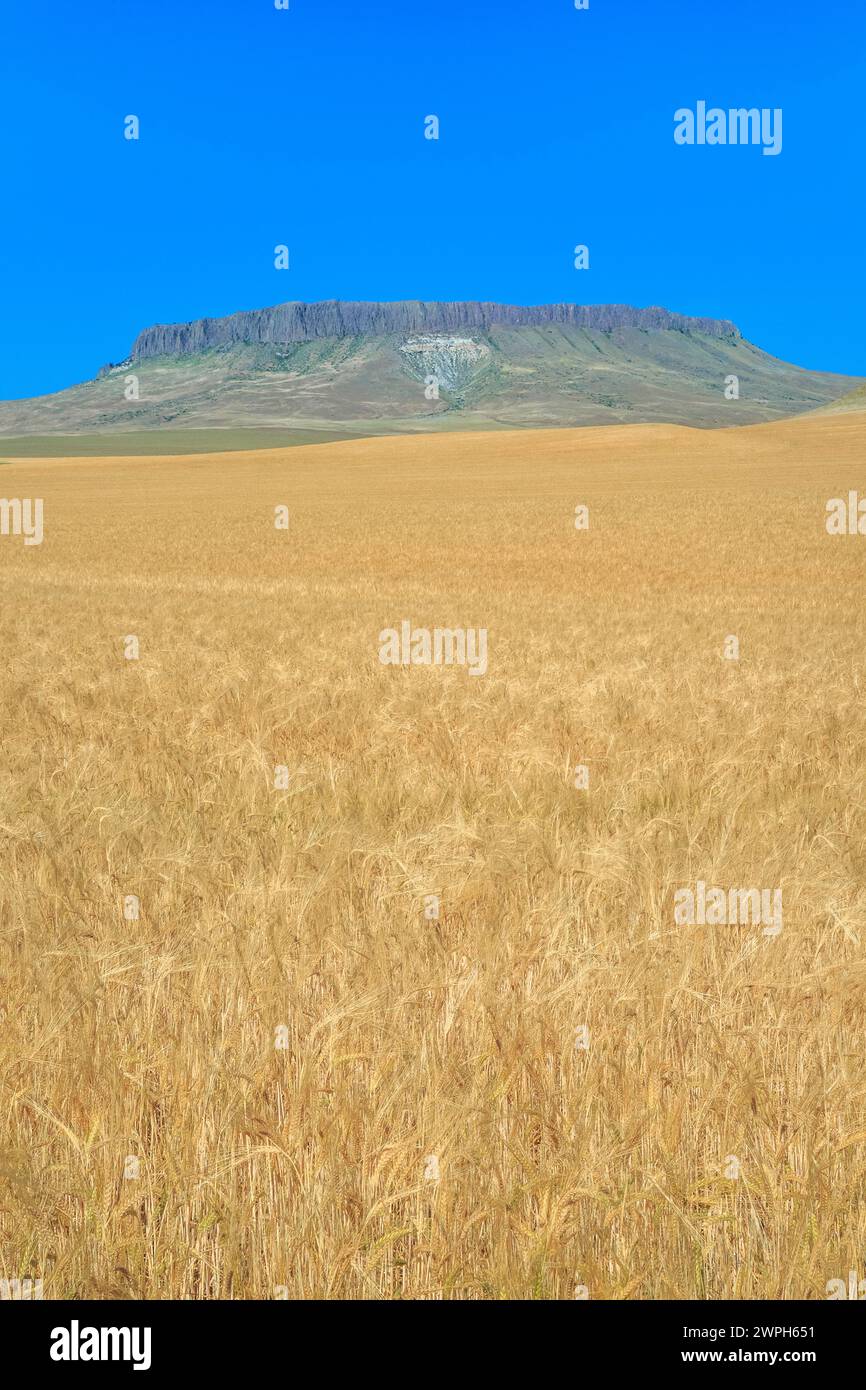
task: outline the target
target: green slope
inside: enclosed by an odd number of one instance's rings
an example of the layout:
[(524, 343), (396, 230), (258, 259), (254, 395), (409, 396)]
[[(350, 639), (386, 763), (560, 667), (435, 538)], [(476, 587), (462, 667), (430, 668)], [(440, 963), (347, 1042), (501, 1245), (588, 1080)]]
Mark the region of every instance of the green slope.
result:
[[(604, 333), (561, 324), (465, 330), (454, 335), (362, 336), (284, 344), (239, 344), (194, 355), (154, 358), (113, 368), (94, 380), (44, 398), (0, 404), (0, 437), (174, 434), (213, 434), (200, 448), (249, 446), (249, 431), (263, 431), (266, 437), (258, 447), (350, 435), (412, 430), (508, 428), (614, 423), (665, 422), (712, 427), (753, 423), (820, 408), (864, 385), (860, 379), (803, 370), (773, 358), (738, 336), (712, 337), (693, 332), (623, 328)], [(739, 400), (725, 399), (725, 380), (732, 375), (739, 379)], [(439, 379), (439, 399), (428, 399), (424, 386), (432, 373)], [(139, 399), (124, 398), (132, 374), (137, 380)]]

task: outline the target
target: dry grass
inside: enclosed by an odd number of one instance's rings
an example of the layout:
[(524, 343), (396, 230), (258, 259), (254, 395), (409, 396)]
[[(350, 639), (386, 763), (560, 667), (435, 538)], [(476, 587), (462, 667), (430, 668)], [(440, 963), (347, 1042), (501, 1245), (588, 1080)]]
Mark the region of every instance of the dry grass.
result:
[[(16, 463), (2, 469), (2, 494), (45, 498), (45, 544), (0, 538), (3, 739), (0, 754), (0, 1276), (44, 1276), (46, 1297), (238, 1297), (423, 1298), (572, 1298), (579, 1283), (595, 1298), (823, 1297), (826, 1281), (866, 1262), (865, 994), (866, 539), (826, 536), (824, 502), (864, 482), (865, 416), (850, 415), (714, 433), (659, 427), (377, 440), (242, 456)], [(418, 625), (487, 626), (490, 673), (379, 666), (377, 633), (406, 617)], [(675, 927), (673, 892), (696, 881), (783, 888), (785, 930), (773, 941), (753, 927)], [(575, 503), (591, 506), (589, 533), (572, 529)], [(291, 507), (289, 534), (273, 529), (273, 506)], [(741, 661), (722, 660), (725, 635), (740, 636)], [(590, 791), (574, 790), (570, 769), (590, 765)], [(140, 921), (123, 919), (124, 895), (141, 897)], [(291, 767), (290, 790), (273, 790), (274, 765)], [(140, 637), (140, 661), (123, 659), (123, 635)], [(441, 895), (440, 921), (423, 916), (428, 893)], [(427, 1155), (439, 1158), (440, 1182), (423, 1180)], [(723, 1176), (728, 1154), (743, 1164), (739, 1181)], [(140, 1178), (123, 1178), (126, 1155), (140, 1158)], [(576, 1028), (590, 1026), (590, 1051), (575, 1049)], [(274, 1048), (277, 1025), (289, 1026), (289, 1050)]]

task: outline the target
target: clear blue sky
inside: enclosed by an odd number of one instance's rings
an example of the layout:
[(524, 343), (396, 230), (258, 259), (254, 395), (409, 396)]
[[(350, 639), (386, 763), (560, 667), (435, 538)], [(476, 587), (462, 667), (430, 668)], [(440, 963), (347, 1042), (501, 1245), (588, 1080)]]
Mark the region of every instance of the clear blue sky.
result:
[[(81, 5), (6, 4), (0, 13), (0, 399), (47, 392), (90, 377), (107, 360), (122, 360), (141, 327), (299, 299), (482, 299), (512, 302), (622, 302), (732, 319), (760, 347), (805, 366), (866, 375), (864, 267), (864, 119), (866, 7), (860, 0), (599, 0), (578, 13), (571, 0), (294, 0), (285, 13), (268, 0), (82, 0)], [(783, 151), (775, 159), (752, 147), (679, 148), (673, 142), (673, 112), (702, 100), (719, 107), (783, 108)], [(576, 243), (590, 245), (590, 271), (572, 268)], [(127, 114), (141, 117), (140, 141), (122, 138)], [(439, 142), (423, 139), (424, 116), (441, 118)], [(273, 247), (290, 247), (291, 269), (275, 271)]]

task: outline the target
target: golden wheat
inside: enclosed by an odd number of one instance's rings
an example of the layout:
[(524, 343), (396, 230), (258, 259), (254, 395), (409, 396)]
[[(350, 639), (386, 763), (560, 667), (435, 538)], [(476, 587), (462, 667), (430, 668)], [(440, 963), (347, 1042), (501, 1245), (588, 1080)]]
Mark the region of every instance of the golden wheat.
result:
[[(865, 538), (827, 536), (824, 503), (863, 483), (864, 416), (852, 415), (717, 432), (648, 427), (369, 440), (284, 451), (158, 460), (28, 461), (0, 469), (2, 495), (45, 499), (45, 543), (0, 537), (3, 740), (0, 756), (0, 1277), (43, 1277), (46, 1297), (509, 1298), (824, 1297), (826, 1282), (861, 1264), (866, 1246), (863, 1010), (866, 991), (866, 717)], [(782, 887), (785, 929), (773, 940), (754, 927), (677, 927), (672, 895), (695, 881)], [(403, 621), (489, 630), (489, 672), (379, 665), (378, 633)], [(574, 530), (576, 504), (590, 506), (589, 531)], [(289, 506), (289, 532), (274, 529), (276, 505)], [(729, 634), (740, 639), (740, 661), (722, 658)], [(589, 790), (575, 789), (575, 765), (589, 767)], [(288, 789), (274, 789), (276, 766), (289, 767)], [(130, 894), (141, 900), (138, 921), (123, 915)], [(123, 656), (128, 635), (140, 640), (139, 660)]]

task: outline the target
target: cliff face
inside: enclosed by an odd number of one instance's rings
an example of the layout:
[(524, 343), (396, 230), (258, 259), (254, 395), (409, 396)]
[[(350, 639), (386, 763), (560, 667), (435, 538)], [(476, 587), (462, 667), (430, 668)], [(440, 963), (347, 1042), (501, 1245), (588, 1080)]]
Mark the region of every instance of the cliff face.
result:
[[(332, 303), (291, 303), (255, 312), (148, 329), (136, 340), (133, 358), (104, 370), (98, 379), (38, 400), (0, 403), (0, 435), (165, 430), (256, 431), (272, 429), (357, 435), (444, 429), (487, 429), (659, 422), (708, 427), (755, 423), (816, 409), (863, 385), (859, 379), (802, 370), (771, 357), (743, 338), (730, 322), (676, 315), (663, 309), (560, 304), (528, 307), (478, 303)], [(130, 370), (139, 388), (132, 400), (125, 391)], [(740, 396), (731, 401), (725, 389), (735, 376)]]
[(729, 321), (683, 316), (658, 307), (639, 309), (622, 305), (579, 305), (563, 303), (529, 307), (477, 302), (435, 302), (405, 301), (390, 303), (326, 301), (317, 303), (291, 302), (260, 310), (240, 312), (224, 317), (146, 328), (137, 338), (130, 353), (133, 359), (190, 354), (243, 342), (280, 344), (302, 342), (318, 338), (452, 332), (470, 329), (485, 330), (495, 325), (516, 327), (567, 324), (601, 333), (621, 328), (688, 332), (719, 339), (740, 339), (739, 330)]

